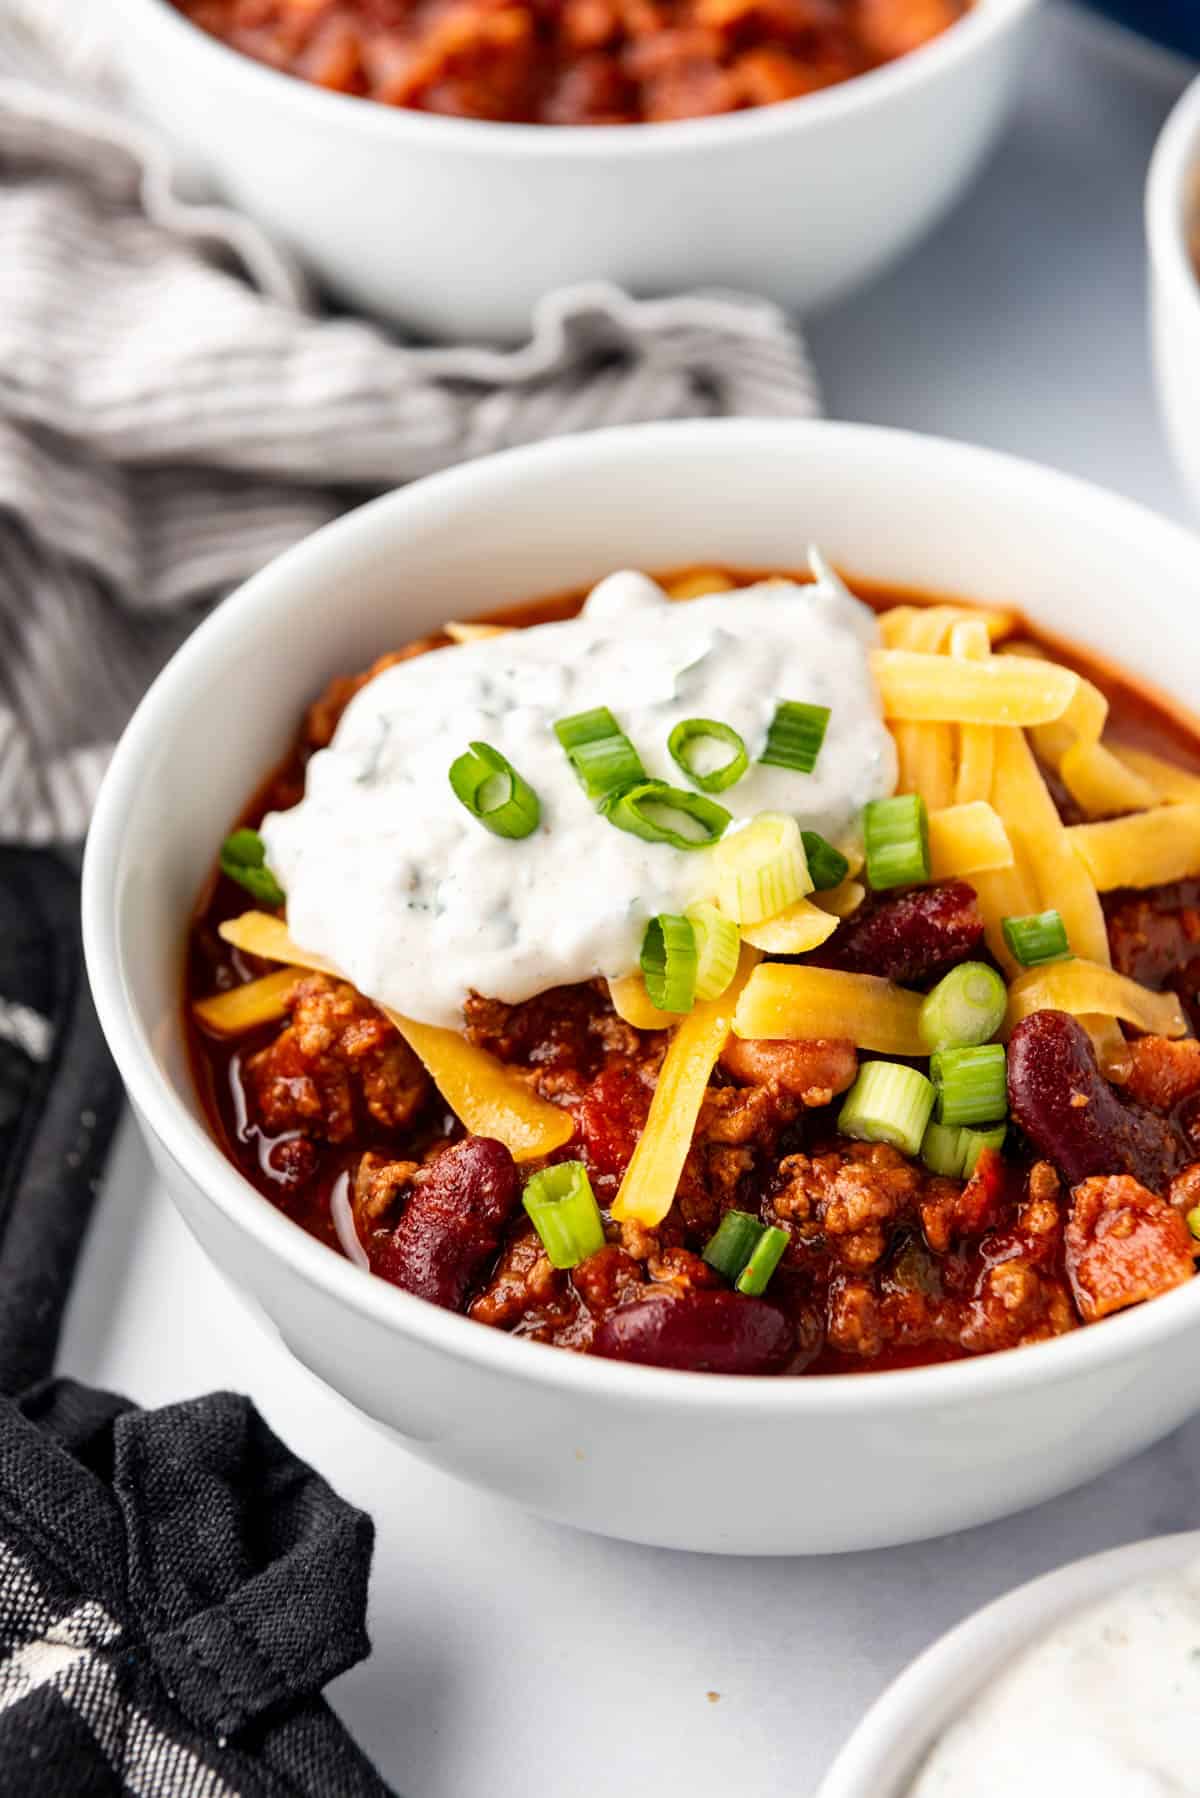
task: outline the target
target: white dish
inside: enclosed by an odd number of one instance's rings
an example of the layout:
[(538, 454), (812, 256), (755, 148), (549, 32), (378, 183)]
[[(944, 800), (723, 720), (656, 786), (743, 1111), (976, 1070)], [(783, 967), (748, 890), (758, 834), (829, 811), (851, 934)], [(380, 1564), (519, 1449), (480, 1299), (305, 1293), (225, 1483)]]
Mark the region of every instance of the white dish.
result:
[[(1182, 1568), (1200, 1552), (1200, 1532), (1189, 1532), (1138, 1542), (1067, 1565), (1022, 1586), (973, 1614), (933, 1644), (886, 1689), (860, 1722), (821, 1784), (815, 1798), (905, 1798), (908, 1787), (934, 1743), (995, 1674), (1074, 1612), (1098, 1602), (1137, 1581)], [(1030, 1768), (1031, 1790), (1036, 1791), (1036, 1768)]]
[(117, 752), (93, 821), (84, 876), (85, 947), (100, 1016), (160, 1172), (201, 1243), (311, 1369), (437, 1465), (558, 1519), (629, 1539), (716, 1552), (787, 1553), (855, 1549), (940, 1534), (1021, 1508), (1091, 1477), (1170, 1431), (1200, 1403), (1200, 1282), (1066, 1338), (974, 1361), (854, 1378), (726, 1379), (609, 1363), (518, 1340), (439, 1310), (359, 1271), (295, 1227), (245, 1183), (207, 1132), (187, 1067), (180, 1019), (181, 949), (188, 916), (217, 844), (264, 770), (284, 751), (306, 698), (328, 678), (449, 617), (589, 582), (621, 564), (662, 568), (694, 561), (795, 567), (812, 539), (836, 562), (869, 579), (959, 592), (981, 601), (1018, 601), (1038, 624), (1079, 638), (1182, 696), (1190, 690), (1200, 542), (1115, 496), (1032, 465), (943, 441), (859, 426), (711, 421), (607, 431), (506, 453), (412, 485), (311, 538), (233, 596), (196, 632), (144, 699)]
[(1157, 142), (1147, 178), (1145, 216), (1149, 252), (1151, 333), (1159, 404), (1176, 462), (1195, 503), (1200, 505), (1200, 277), (1193, 262), (1189, 240), (1200, 223), (1200, 77), (1187, 88), (1171, 112)]
[(561, 285), (603, 277), (648, 296), (713, 285), (748, 289), (804, 311), (856, 285), (913, 242), (961, 192), (1007, 112), (1038, 0), (979, 0), (963, 21), (920, 50), (865, 76), (799, 100), (724, 117), (653, 126), (559, 127), (497, 124), (404, 111), (319, 89), (259, 65), (200, 32), (163, 0), (117, 0), (113, 44), (140, 107), (206, 178), (300, 254), (325, 284), (351, 304), (435, 337), (516, 339), (527, 333), (536, 299)]

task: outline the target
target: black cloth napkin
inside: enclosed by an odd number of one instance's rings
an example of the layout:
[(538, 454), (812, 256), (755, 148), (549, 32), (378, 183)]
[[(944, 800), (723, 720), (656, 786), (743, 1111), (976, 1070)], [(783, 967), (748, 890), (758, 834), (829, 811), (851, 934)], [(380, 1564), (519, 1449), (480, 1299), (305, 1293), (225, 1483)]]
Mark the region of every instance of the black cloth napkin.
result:
[(104, 1045), (84, 978), (78, 928), (79, 885), (66, 860), (53, 852), (0, 847), (0, 1393), (14, 1395), (51, 1373), (63, 1311), (120, 1105), (120, 1084)]
[(224, 1392), (146, 1413), (120, 1397), (49, 1377), (66, 1300), (119, 1109), (120, 1088), (100, 1035), (81, 966), (77, 881), (67, 861), (52, 852), (0, 849), (0, 1793), (40, 1798), (388, 1798), (386, 1789), (319, 1694), (327, 1681), (368, 1653), (364, 1611), (374, 1527), (275, 1437), (246, 1398)]

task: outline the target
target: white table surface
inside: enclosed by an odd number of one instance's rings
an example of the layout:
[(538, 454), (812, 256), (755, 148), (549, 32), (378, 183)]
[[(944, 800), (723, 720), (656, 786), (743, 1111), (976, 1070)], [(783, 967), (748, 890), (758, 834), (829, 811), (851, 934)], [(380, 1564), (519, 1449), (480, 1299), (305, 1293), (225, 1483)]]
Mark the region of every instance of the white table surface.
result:
[[(249, 1392), (276, 1431), (376, 1519), (378, 1538), (371, 1597), (372, 1657), (331, 1688), (343, 1718), (404, 1798), (526, 1798), (532, 1790), (589, 1798), (610, 1792), (806, 1798), (867, 1703), (916, 1651), (979, 1604), (1062, 1561), (1161, 1531), (1194, 1527), (1200, 1478), (1200, 1420), (1106, 1478), (1023, 1516), (934, 1543), (855, 1556), (761, 1562), (688, 1556), (591, 1538), (533, 1519), (425, 1467), (319, 1385), (252, 1321), (202, 1256), (155, 1181), (131, 1124), (120, 1135), (66, 1325), (61, 1369), (154, 1405), (223, 1385)], [(1152, 140), (1187, 71), (1064, 12), (1051, 15), (1013, 125), (979, 185), (940, 232), (882, 284), (819, 322), (810, 335), (833, 415), (923, 428), (1033, 456), (1092, 477), (1177, 516), (1187, 517), (1154, 413), (1145, 340), (1141, 189)]]

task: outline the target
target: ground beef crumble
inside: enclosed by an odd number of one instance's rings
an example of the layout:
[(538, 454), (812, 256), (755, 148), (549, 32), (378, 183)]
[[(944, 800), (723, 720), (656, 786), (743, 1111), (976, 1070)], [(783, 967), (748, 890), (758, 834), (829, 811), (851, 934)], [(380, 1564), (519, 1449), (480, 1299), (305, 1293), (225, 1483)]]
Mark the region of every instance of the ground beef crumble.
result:
[[(1018, 1166), (986, 1150), (969, 1181), (939, 1177), (888, 1145), (854, 1142), (836, 1136), (836, 1100), (854, 1080), (859, 1058), (848, 1042), (779, 1043), (731, 1041), (709, 1087), (673, 1208), (657, 1229), (610, 1222), (604, 1248), (569, 1272), (553, 1269), (531, 1224), (520, 1210), (466, 1308), (475, 1321), (564, 1347), (587, 1350), (605, 1319), (634, 1302), (678, 1303), (727, 1285), (698, 1253), (731, 1206), (788, 1230), (790, 1242), (770, 1294), (796, 1325), (791, 1368), (846, 1368), (986, 1352), (1061, 1333), (1177, 1285), (1192, 1272), (1192, 1242), (1182, 1214), (1200, 1199), (1200, 1162), (1186, 1167), (1160, 1197), (1126, 1176), (1090, 1179), (1070, 1190), (1046, 1158)], [(248, 1102), (308, 1178), (307, 1143), (348, 1143), (367, 1118), (397, 1149), (371, 1148), (353, 1161), (349, 1188), (355, 1227), (378, 1265), (415, 1194), (454, 1138), (437, 1138), (413, 1155), (405, 1136), (431, 1095), (427, 1076), (388, 1021), (344, 983), (313, 974), (296, 981), (285, 1025), (243, 1067)], [(572, 1114), (576, 1135), (562, 1153), (584, 1159), (602, 1207), (610, 1205), (645, 1122), (664, 1048), (663, 1033), (638, 1032), (614, 1015), (604, 983), (593, 982), (514, 1006), (472, 995), (467, 1008), (467, 1035)], [(1176, 1119), (1200, 1091), (1200, 1041), (1141, 1038), (1131, 1044), (1132, 1072), (1126, 1092), (1139, 1104)]]
[(1194, 1245), (1182, 1216), (1169, 1202), (1148, 1191), (1129, 1175), (1090, 1178), (1074, 1189), (1066, 1235), (1066, 1265), (1076, 1303), (1085, 1324), (1158, 1295), (1192, 1277)]
[(423, 1068), (391, 1023), (351, 986), (317, 973), (300, 978), (290, 998), (290, 1022), (276, 1038), (244, 1064), (246, 1092), (264, 1129), (272, 1135), (294, 1130), (337, 1144), (350, 1140), (365, 1117), (389, 1131), (401, 1131), (414, 1121), (432, 1090)]

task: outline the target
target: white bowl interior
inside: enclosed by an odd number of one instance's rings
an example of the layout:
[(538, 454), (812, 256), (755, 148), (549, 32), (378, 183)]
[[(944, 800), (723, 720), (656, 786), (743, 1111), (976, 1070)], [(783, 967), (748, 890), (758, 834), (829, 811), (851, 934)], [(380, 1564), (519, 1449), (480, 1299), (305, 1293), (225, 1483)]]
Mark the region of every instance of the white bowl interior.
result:
[[(1020, 1587), (977, 1612), (933, 1644), (894, 1681), (868, 1711), (822, 1782), (815, 1798), (902, 1798), (932, 1746), (992, 1677), (1071, 1614), (1103, 1600), (1131, 1583), (1182, 1568), (1200, 1552), (1200, 1532), (1188, 1532), (1135, 1543), (1067, 1565)], [(1036, 1767), (1030, 1767), (1030, 1791), (1040, 1792)]]

